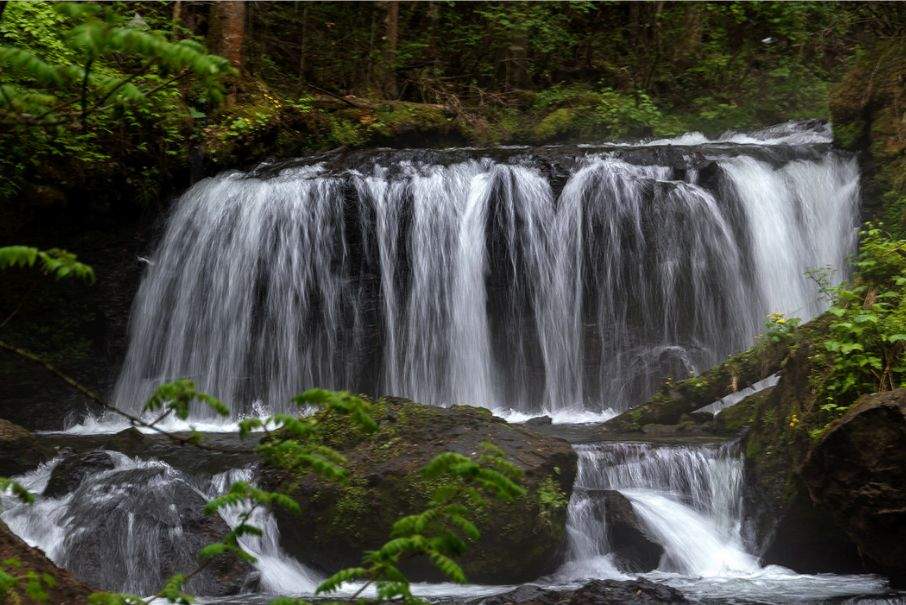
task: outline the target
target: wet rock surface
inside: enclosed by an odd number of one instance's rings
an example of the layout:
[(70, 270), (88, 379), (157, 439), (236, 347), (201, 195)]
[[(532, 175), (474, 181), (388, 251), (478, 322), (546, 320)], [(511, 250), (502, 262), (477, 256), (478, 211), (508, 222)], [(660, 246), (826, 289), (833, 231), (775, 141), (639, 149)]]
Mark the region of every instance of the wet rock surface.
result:
[(521, 586), (508, 593), (471, 601), (468, 605), (603, 605), (633, 603), (683, 603), (688, 602), (681, 592), (668, 586), (642, 579), (628, 581), (608, 580), (593, 580), (574, 590), (559, 590), (530, 585)]
[(14, 476), (28, 471), (53, 457), (54, 453), (53, 449), (42, 443), (29, 431), (22, 427), (4, 419), (0, 419), (0, 476)]
[(54, 468), (42, 495), (48, 498), (59, 498), (77, 489), (86, 476), (115, 468), (115, 462), (109, 453), (99, 450), (88, 452), (82, 455), (74, 453), (67, 454)]
[(603, 490), (597, 495), (602, 503), (608, 542), (618, 562), (620, 569), (630, 572), (646, 572), (656, 569), (664, 552), (663, 547), (649, 537), (642, 523), (638, 518), (629, 500), (616, 490)]
[[(422, 467), (440, 452), (451, 451), (474, 457), (480, 454), (486, 441), (494, 444), (524, 471), (523, 484), (529, 493), (511, 503), (494, 502), (472, 516), (482, 534), (460, 560), (470, 581), (480, 583), (512, 583), (531, 580), (554, 571), (561, 562), (566, 538), (566, 506), (576, 472), (576, 455), (566, 440), (540, 435), (526, 427), (508, 424), (486, 410), (465, 406), (442, 408), (399, 399), (385, 399), (375, 404), (375, 417), (381, 427), (377, 434), (363, 435), (349, 428), (345, 419), (324, 418), (328, 443), (347, 456), (350, 478), (344, 485), (326, 484), (306, 477), (299, 481), (280, 473), (266, 473), (262, 483), (269, 488), (285, 483), (302, 508), (300, 516), (275, 510), (283, 548), (304, 562), (327, 571), (358, 564), (364, 551), (380, 546), (388, 539), (392, 523), (401, 516), (423, 510), (433, 487), (420, 473)], [(427, 562), (420, 562), (404, 567), (411, 580), (439, 580), (443, 579)]]
[(802, 468), (802, 477), (811, 499), (819, 508), (828, 511), (838, 527), (848, 535), (870, 567), (888, 575), (896, 586), (906, 585), (906, 388), (894, 391), (874, 394), (862, 398), (840, 419), (833, 424), (810, 452)]
[[(217, 447), (219, 451), (207, 451), (188, 445), (180, 445), (161, 435), (143, 433), (131, 427), (114, 434), (79, 435), (71, 434), (52, 434), (38, 435), (37, 439), (47, 447), (82, 455), (97, 450), (108, 450), (120, 452), (129, 456), (161, 460), (180, 470), (193, 475), (214, 474), (237, 468), (242, 468), (258, 462), (254, 450), (261, 436), (253, 434), (242, 440), (236, 433), (208, 433), (204, 435), (204, 443)], [(173, 433), (179, 437), (187, 437), (189, 433)]]
[[(172, 574), (190, 572), (198, 566), (197, 553), (205, 545), (218, 541), (229, 531), (226, 524), (218, 515), (205, 515), (203, 511), (206, 500), (193, 486), (171, 468), (152, 464), (145, 467), (117, 470), (97, 476), (83, 483), (73, 494), (64, 521), (65, 526), (79, 529), (67, 533), (61, 548), (61, 564), (81, 580), (98, 587), (110, 590), (126, 590), (140, 594), (155, 594)], [(212, 596), (238, 593), (254, 575), (251, 566), (233, 557), (220, 557), (187, 582), (187, 591)]]

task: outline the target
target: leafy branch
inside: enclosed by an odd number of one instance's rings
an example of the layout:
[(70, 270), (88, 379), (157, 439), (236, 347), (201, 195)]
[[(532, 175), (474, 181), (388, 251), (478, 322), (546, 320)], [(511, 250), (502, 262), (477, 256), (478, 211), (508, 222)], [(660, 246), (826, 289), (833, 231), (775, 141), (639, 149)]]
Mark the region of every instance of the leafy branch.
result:
[[(95, 3), (57, 3), (53, 8), (70, 27), (61, 36), (68, 58), (48, 59), (33, 51), (15, 46), (0, 46), (0, 72), (6, 76), (0, 83), (0, 123), (45, 127), (72, 124), (87, 132), (90, 116), (116, 106), (144, 106), (155, 95), (190, 77), (202, 88), (207, 98), (217, 102), (223, 98), (223, 81), (235, 71), (226, 59), (207, 53), (202, 44), (186, 39), (171, 42), (162, 32), (147, 31), (126, 23), (113, 7)], [(144, 60), (126, 76), (105, 65), (105, 59), (120, 64), (128, 56)]]

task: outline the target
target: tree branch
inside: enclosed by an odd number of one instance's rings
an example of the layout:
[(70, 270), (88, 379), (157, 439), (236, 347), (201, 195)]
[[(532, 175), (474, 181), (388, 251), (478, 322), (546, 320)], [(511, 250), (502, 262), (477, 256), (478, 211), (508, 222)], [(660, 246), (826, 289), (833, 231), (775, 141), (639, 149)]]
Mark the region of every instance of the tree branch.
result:
[(160, 418), (152, 422), (147, 422), (140, 417), (121, 410), (101, 397), (97, 392), (79, 382), (33, 352), (20, 348), (0, 340), (0, 348), (19, 357), (45, 368), (49, 372), (103, 409), (129, 420), (131, 424), (146, 428), (164, 436), (178, 445), (190, 445), (208, 451), (223, 453), (254, 453), (252, 449), (237, 449), (223, 448), (197, 442), (190, 438), (182, 437), (155, 426)]

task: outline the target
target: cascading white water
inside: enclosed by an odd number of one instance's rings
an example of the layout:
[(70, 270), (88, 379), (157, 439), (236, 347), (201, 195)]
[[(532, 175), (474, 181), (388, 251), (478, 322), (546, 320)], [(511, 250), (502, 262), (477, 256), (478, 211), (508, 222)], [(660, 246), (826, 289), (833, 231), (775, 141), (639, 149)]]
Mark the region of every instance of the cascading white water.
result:
[(866, 593), (881, 592), (886, 588), (883, 579), (874, 576), (802, 575), (778, 566), (761, 566), (757, 557), (749, 552), (741, 536), (743, 463), (735, 443), (721, 446), (653, 445), (638, 443), (609, 443), (576, 446), (579, 459), (578, 475), (569, 505), (567, 526), (570, 549), (568, 559), (553, 579), (573, 584), (591, 578), (625, 579), (638, 574), (626, 575), (607, 541), (607, 525), (602, 513), (600, 490), (615, 490), (627, 497), (650, 538), (665, 549), (657, 570), (641, 575), (680, 588), (687, 594), (703, 598), (752, 600), (756, 602), (774, 603), (829, 598), (861, 591)]
[[(275, 517), (268, 509), (256, 508), (247, 522), (262, 531), (261, 536), (247, 535), (240, 538), (240, 544), (245, 551), (255, 557), (255, 566), (260, 573), (260, 587), (265, 592), (273, 594), (313, 594), (323, 577), (283, 551), (279, 543), (279, 531)], [(236, 469), (215, 475), (211, 480), (210, 497), (218, 496), (226, 492), (233, 483), (239, 481), (254, 483), (254, 475), (251, 469)], [(220, 510), (220, 514), (231, 528), (235, 528), (241, 520), (241, 516), (252, 506), (248, 503), (225, 507)]]
[[(2, 494), (2, 520), (29, 545), (40, 548), (52, 560), (94, 586), (146, 595), (156, 593), (171, 573), (190, 573), (197, 566), (197, 552), (202, 546), (223, 538), (199, 528), (204, 500), (223, 494), (234, 481), (253, 482), (251, 469), (238, 469), (214, 475), (209, 482), (191, 477), (162, 461), (134, 459), (117, 452), (109, 451), (114, 467), (89, 472), (72, 492), (55, 497), (40, 497), (34, 505), (21, 504), (12, 496)], [(242, 547), (256, 558), (254, 565), (260, 575), (258, 582), (251, 585), (257, 590), (274, 594), (312, 594), (322, 577), (284, 552), (279, 545), (279, 531), (273, 515), (267, 509), (256, 509), (249, 523), (263, 531), (261, 537), (245, 536), (240, 539)], [(59, 457), (18, 478), (23, 486), (37, 496), (44, 492)], [(217, 594), (223, 589), (222, 578), (201, 575), (191, 581), (187, 588), (200, 594)], [(221, 516), (228, 526), (235, 527), (247, 503), (220, 510)]]
[(820, 134), (795, 132), (809, 144), (794, 146), (724, 142), (662, 157), (671, 147), (640, 147), (557, 156), (507, 152), (503, 159), (463, 159), (459, 152), (376, 157), (371, 165), (340, 169), (319, 165), (286, 169), (275, 175), (229, 173), (197, 184), (179, 200), (134, 304), (128, 354), (114, 396), (120, 407), (136, 410), (159, 383), (186, 375), (230, 404), (236, 416), (251, 412), (257, 401), (278, 410), (299, 390), (314, 386), (399, 395), (442, 405), (459, 402), (565, 417), (625, 408), (645, 399), (666, 376), (688, 376), (751, 344), (769, 311), (809, 318), (822, 308), (815, 289), (804, 275), (809, 268), (830, 267), (839, 279), (854, 245), (859, 176), (853, 159), (826, 148)]
[(609, 553), (604, 519), (586, 513), (598, 496), (596, 490), (617, 490), (629, 498), (637, 514), (655, 539), (666, 551), (659, 569), (690, 575), (709, 576), (751, 572), (758, 569), (757, 559), (746, 553), (740, 536), (742, 460), (730, 447), (653, 446), (637, 443), (615, 443), (577, 447), (579, 470), (569, 512), (569, 535), (582, 537), (571, 542), (572, 569), (589, 567), (582, 564), (582, 557), (601, 558)]

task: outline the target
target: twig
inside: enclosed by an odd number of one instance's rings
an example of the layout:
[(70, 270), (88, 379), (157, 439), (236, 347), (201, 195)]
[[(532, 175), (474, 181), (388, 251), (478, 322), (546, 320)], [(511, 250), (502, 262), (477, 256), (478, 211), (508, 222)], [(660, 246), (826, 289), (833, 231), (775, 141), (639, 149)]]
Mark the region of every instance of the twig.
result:
[(117, 407), (103, 399), (99, 394), (62, 371), (52, 364), (34, 353), (0, 340), (0, 348), (43, 367), (48, 371), (84, 396), (104, 409), (129, 420), (133, 425), (142, 426), (166, 437), (173, 442), (179, 445), (190, 445), (208, 451), (223, 453), (253, 453), (254, 450), (246, 449), (232, 449), (218, 447), (196, 442), (193, 439), (179, 436), (155, 426), (161, 417), (153, 422), (147, 422), (140, 417), (121, 410)]
[(323, 94), (333, 97), (350, 106), (359, 109), (371, 109), (371, 106), (354, 103), (348, 99), (312, 84), (304, 80), (302, 83), (312, 89)]

